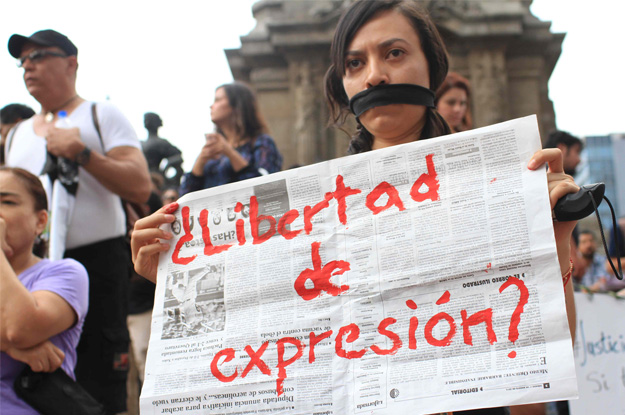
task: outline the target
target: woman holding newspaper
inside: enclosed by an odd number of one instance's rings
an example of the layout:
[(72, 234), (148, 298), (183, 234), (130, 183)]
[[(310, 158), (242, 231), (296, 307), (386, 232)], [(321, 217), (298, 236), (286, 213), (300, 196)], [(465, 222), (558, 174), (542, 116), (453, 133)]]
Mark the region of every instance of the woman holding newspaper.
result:
[[(352, 112), (357, 117), (358, 129), (349, 146), (349, 152), (353, 154), (436, 137), (450, 133), (450, 128), (434, 107), (434, 92), (444, 80), (448, 69), (448, 61), (445, 47), (434, 25), (413, 1), (389, 0), (385, 1), (357, 1), (347, 9), (337, 26), (331, 52), (331, 65), (326, 75), (326, 96), (330, 104), (332, 120), (340, 126)], [(161, 224), (173, 222), (177, 204), (166, 206), (158, 212), (137, 222), (132, 239), (132, 252), (136, 272), (155, 282), (159, 253), (168, 250), (167, 240), (172, 239), (172, 234), (158, 228)], [(526, 168), (536, 170), (548, 165), (548, 184), (551, 207), (565, 195), (580, 190), (572, 178), (563, 172), (562, 153), (557, 149), (545, 149), (535, 153)], [(571, 271), (569, 240), (576, 222), (556, 222), (554, 228), (561, 272), (563, 279), (570, 329), (573, 330), (575, 322), (572, 284), (567, 284)], [(472, 413), (489, 414), (508, 414), (508, 408), (495, 408)]]

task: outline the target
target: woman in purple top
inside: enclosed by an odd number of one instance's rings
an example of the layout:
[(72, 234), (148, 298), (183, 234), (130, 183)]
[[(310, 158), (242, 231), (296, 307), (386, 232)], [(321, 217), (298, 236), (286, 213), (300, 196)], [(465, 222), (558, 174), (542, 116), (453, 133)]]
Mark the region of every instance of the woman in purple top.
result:
[(219, 86), (216, 90), (214, 102), (211, 106), (211, 119), (217, 128), (215, 133), (206, 134), (206, 142), (202, 148), (194, 164), (191, 172), (185, 174), (181, 186), (181, 195), (189, 192), (208, 188), (280, 171), (282, 166), (282, 157), (273, 140), (267, 133), (267, 127), (258, 109), (256, 99), (249, 87), (239, 82)]
[(60, 367), (72, 377), (76, 360), (76, 351), (88, 305), (88, 282), (87, 273), (83, 266), (74, 260), (48, 261), (32, 252), (36, 240), (46, 226), (48, 217), (46, 194), (38, 178), (23, 169), (0, 167), (0, 287), (0, 333), (1, 360), (0, 365), (0, 413), (15, 415), (39, 413), (15, 395), (12, 383), (26, 365), (39, 372), (51, 372)]

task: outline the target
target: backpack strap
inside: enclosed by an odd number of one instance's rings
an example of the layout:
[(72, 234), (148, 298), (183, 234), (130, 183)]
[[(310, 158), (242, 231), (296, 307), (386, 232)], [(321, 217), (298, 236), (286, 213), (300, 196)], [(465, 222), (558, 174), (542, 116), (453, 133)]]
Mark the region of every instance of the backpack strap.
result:
[(20, 120), (20, 121), (16, 123), (10, 131), (10, 132), (5, 142), (5, 148), (4, 153), (2, 157), (4, 161), (4, 154), (8, 155), (11, 148), (13, 142), (13, 138), (17, 130), (20, 125), (24, 120)]
[(105, 151), (104, 148), (103, 139), (101, 134), (99, 122), (97, 115), (97, 111), (96, 102), (92, 102), (91, 107), (91, 109), (93, 124), (98, 135), (102, 149), (103, 155)]

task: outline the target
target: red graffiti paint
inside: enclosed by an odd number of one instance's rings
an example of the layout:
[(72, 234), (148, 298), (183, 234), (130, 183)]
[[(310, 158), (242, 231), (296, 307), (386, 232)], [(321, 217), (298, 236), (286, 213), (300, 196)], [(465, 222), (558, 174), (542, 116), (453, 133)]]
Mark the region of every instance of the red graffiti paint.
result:
[(281, 218), (278, 223), (278, 230), (279, 234), (283, 236), (285, 239), (289, 240), (294, 238), (303, 231), (301, 229), (296, 231), (292, 230), (290, 231), (286, 229), (286, 226), (291, 224), (299, 215), (299, 211), (293, 209), (286, 212)]
[[(416, 350), (417, 346), (416, 331), (418, 328), (419, 321), (418, 318), (414, 316), (410, 318), (408, 335), (409, 339), (409, 349)], [(409, 308), (413, 310), (417, 310), (417, 304), (412, 300), (406, 300), (406, 304)]]
[(449, 291), (445, 291), (443, 294), (436, 302), (437, 305), (441, 305), (449, 302), (450, 300), (450, 293)]
[(202, 230), (202, 236), (204, 243), (204, 255), (209, 256), (223, 252), (229, 249), (233, 244), (226, 244), (215, 246), (212, 243), (210, 234), (210, 230), (208, 226), (208, 210), (204, 209), (200, 213), (198, 220)]
[[(435, 201), (439, 200), (439, 195), (438, 191), (440, 186), (434, 164), (433, 159), (434, 154), (430, 154), (426, 156), (426, 162), (428, 173), (424, 173), (416, 180), (411, 189), (410, 194), (412, 199), (417, 202), (421, 202), (428, 199)], [(421, 193), (420, 190), (423, 185), (426, 185), (428, 189), (426, 193)]]
[(218, 352), (214, 357), (211, 363), (211, 372), (215, 378), (224, 383), (231, 382), (237, 377), (238, 373), (238, 369), (235, 369), (235, 372), (231, 376), (226, 376), (220, 371), (219, 367), (219, 361), (221, 357), (225, 357), (223, 362), (228, 362), (234, 359), (235, 355), (235, 350), (231, 348), (227, 348)]
[(307, 235), (312, 231), (312, 218), (318, 213), (324, 209), (329, 207), (329, 202), (332, 198), (332, 193), (327, 193), (323, 201), (319, 202), (312, 207), (308, 206), (304, 206), (304, 229)]
[[(308, 301), (320, 296), (324, 291), (333, 296), (337, 296), (349, 289), (348, 285), (337, 286), (330, 281), (331, 277), (341, 275), (346, 271), (350, 270), (350, 265), (348, 262), (335, 260), (329, 262), (322, 267), (320, 253), (319, 255), (320, 242), (313, 242), (311, 245), (313, 269), (308, 268), (301, 272), (294, 284), (295, 291), (305, 300)], [(306, 283), (309, 279), (312, 282), (313, 288), (307, 288)]]
[(366, 352), (366, 348), (358, 351), (346, 351), (343, 346), (343, 339), (346, 333), (347, 335), (346, 342), (351, 343), (355, 341), (359, 338), (360, 330), (356, 324), (353, 323), (346, 326), (340, 328), (338, 333), (335, 339), (335, 353), (340, 357), (348, 359), (361, 358)]
[(343, 177), (341, 175), (337, 175), (336, 180), (336, 189), (334, 192), (326, 194), (326, 198), (329, 196), (336, 199), (338, 205), (337, 210), (338, 217), (341, 224), (345, 225), (347, 224), (346, 209), (346, 197), (361, 193), (361, 189), (354, 189), (350, 187), (345, 186)]
[(317, 344), (332, 335), (333, 331), (329, 330), (320, 334), (321, 335), (317, 335), (313, 332), (310, 332), (309, 337), (309, 363), (314, 363), (315, 359), (315, 354), (314, 349)]
[[(256, 196), (252, 196), (250, 199), (250, 205), (249, 216), (252, 236), (253, 240), (253, 244), (259, 244), (264, 242), (270, 239), (276, 232), (276, 219), (269, 215), (258, 215), (258, 208), (259, 208)], [(269, 223), (269, 228), (264, 234), (260, 235), (259, 227), (261, 222), (268, 221)]]
[(189, 242), (193, 240), (193, 236), (191, 233), (190, 226), (189, 222), (190, 210), (188, 206), (184, 206), (181, 211), (182, 217), (182, 223), (183, 229), (185, 233), (178, 241), (172, 254), (172, 262), (176, 264), (186, 265), (193, 261), (198, 255), (194, 255), (190, 257), (180, 257), (180, 251), (185, 242)]
[(396, 318), (388, 317), (381, 321), (378, 327), (378, 333), (389, 338), (393, 343), (392, 348), (388, 349), (382, 349), (376, 345), (371, 345), (370, 347), (373, 352), (379, 355), (395, 355), (402, 345), (402, 342), (399, 336), (394, 332), (386, 329), (387, 327), (397, 322)]
[[(245, 232), (244, 227), (245, 223), (243, 219), (237, 219), (236, 223), (235, 223), (237, 239), (240, 246), (245, 244), (246, 243)], [(237, 202), (235, 206), (234, 210), (236, 213), (240, 213), (243, 209), (243, 205), (241, 202)]]
[[(378, 214), (394, 205), (401, 211), (406, 210), (396, 188), (387, 182), (381, 182), (366, 196), (366, 207), (371, 210), (374, 215)], [(383, 206), (376, 206), (376, 203), (380, 197), (385, 194), (386, 194), (388, 198), (386, 204)]]
[[(286, 367), (298, 360), (303, 355), (304, 345), (300, 340), (291, 337), (280, 338), (277, 342), (278, 358), (277, 369), (278, 367), (278, 377), (276, 382), (277, 386), (277, 396), (284, 394), (283, 383), (287, 376), (286, 371)], [(288, 359), (284, 360), (285, 350), (285, 342), (295, 346), (297, 349), (296, 353)]]
[[(509, 329), (509, 334), (508, 339), (514, 344), (519, 337), (518, 326), (520, 322), (521, 316), (524, 310), (524, 306), (528, 303), (529, 296), (529, 292), (524, 282), (518, 278), (510, 276), (506, 282), (499, 287), (499, 292), (501, 293), (508, 287), (512, 285), (516, 285), (519, 291), (519, 301), (511, 317)], [(507, 355), (511, 358), (515, 358), (517, 352), (513, 351)]]
[[(456, 333), (456, 324), (453, 318), (447, 313), (442, 312), (433, 316), (427, 323), (425, 327), (425, 337), (427, 342), (432, 345), (440, 347), (444, 346), (448, 346), (451, 342)], [(447, 321), (449, 325), (449, 330), (446, 336), (440, 340), (435, 338), (434, 337), (432, 332), (435, 327), (441, 320)]]
[[(348, 343), (354, 343), (360, 339), (360, 327), (354, 323), (341, 327), (334, 338), (334, 351), (337, 356), (346, 359), (362, 359), (370, 348), (373, 353), (381, 356), (396, 354), (404, 344), (401, 335), (389, 328), (398, 321), (392, 317), (387, 317), (378, 324), (378, 333), (392, 341), (392, 347), (384, 349), (375, 344), (355, 350), (349, 350), (344, 346)], [(278, 357), (276, 385), (278, 395), (284, 394), (284, 381), (287, 376), (286, 368), (302, 357), (305, 347), (308, 346), (308, 363), (313, 364), (316, 360), (315, 347), (324, 340), (328, 339), (334, 334), (331, 329), (318, 334), (310, 330), (307, 345), (301, 340), (291, 337), (280, 338), (276, 343)], [(431, 317), (425, 327), (423, 336), (430, 345), (437, 347), (448, 347), (457, 333), (457, 326), (453, 317), (447, 313), (441, 312)], [(484, 323), (489, 343), (493, 344), (497, 341), (492, 322), (493, 309), (489, 308), (477, 312), (469, 316), (466, 309), (460, 310), (464, 342), (468, 346), (473, 346), (472, 327)], [(515, 322), (511, 322), (509, 339), (514, 342), (519, 338), (516, 326), (520, 320), (520, 316), (529, 296), (529, 292), (522, 281), (514, 277), (509, 277), (499, 289), (500, 293), (512, 284), (519, 288), (521, 298), (513, 316)], [(256, 351), (249, 345), (244, 348), (250, 359), (240, 377), (246, 377), (256, 366), (263, 375), (271, 376), (275, 371), (270, 369), (262, 357), (271, 343), (266, 341)], [(211, 363), (211, 371), (214, 377), (222, 382), (231, 382), (238, 376), (239, 368), (229, 375), (222, 373), (219, 366), (234, 359), (236, 352), (232, 349), (223, 349), (215, 355)], [(419, 323), (417, 316), (410, 316), (408, 330), (408, 349), (417, 350), (417, 330)], [(447, 334), (440, 339), (434, 337), (433, 332), (442, 320), (447, 321), (448, 329)], [(444, 304), (451, 301), (451, 297), (446, 290), (436, 303)], [(285, 357), (288, 344), (296, 347), (296, 352), (290, 357)], [(406, 300), (405, 305), (412, 310), (417, 310), (417, 304), (412, 300)], [(513, 351), (508, 356), (513, 359), (517, 353)]]
[(461, 314), (462, 322), (464, 343), (468, 345), (473, 345), (472, 336), (470, 329), (470, 327), (483, 323), (486, 325), (487, 337), (490, 344), (494, 344), (497, 340), (496, 334), (493, 329), (492, 316), (492, 308), (487, 308), (489, 309), (482, 310), (473, 314), (469, 317), (467, 317), (467, 310), (461, 310)]
[(250, 361), (244, 370), (241, 375), (242, 378), (245, 378), (251, 369), (255, 366), (265, 375), (271, 375), (271, 371), (266, 364), (261, 358), (268, 346), (270, 342), (265, 342), (259, 347), (258, 351), (254, 351), (252, 347), (248, 345), (245, 348), (245, 350), (250, 357)]

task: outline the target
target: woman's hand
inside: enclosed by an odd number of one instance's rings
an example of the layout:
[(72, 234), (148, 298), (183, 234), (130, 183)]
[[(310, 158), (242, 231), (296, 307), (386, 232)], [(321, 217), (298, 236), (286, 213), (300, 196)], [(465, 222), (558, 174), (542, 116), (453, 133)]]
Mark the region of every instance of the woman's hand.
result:
[(13, 255), (13, 251), (11, 247), (7, 244), (6, 239), (6, 221), (2, 218), (0, 218), (0, 248), (4, 253), (7, 258), (9, 258)]
[(37, 345), (24, 349), (9, 348), (6, 353), (14, 359), (29, 365), (34, 372), (53, 372), (60, 367), (65, 357), (64, 352), (48, 340), (47, 340)]
[(131, 242), (132, 258), (135, 270), (138, 274), (155, 283), (156, 279), (159, 259), (159, 253), (169, 250), (169, 244), (160, 240), (168, 240), (173, 238), (172, 234), (159, 228), (162, 224), (174, 222), (175, 218), (173, 214), (179, 207), (178, 203), (171, 203), (163, 207), (154, 213), (137, 221), (131, 235)]
[(203, 175), (204, 166), (209, 160), (216, 159), (227, 153), (229, 154), (233, 149), (224, 136), (218, 133), (210, 133), (205, 135), (206, 141), (195, 161), (192, 171), (194, 175), (199, 177)]
[(209, 159), (215, 159), (220, 157), (223, 155), (228, 155), (233, 149), (232, 145), (228, 141), (223, 135), (216, 133), (206, 134), (207, 142), (205, 146), (209, 155)]

